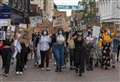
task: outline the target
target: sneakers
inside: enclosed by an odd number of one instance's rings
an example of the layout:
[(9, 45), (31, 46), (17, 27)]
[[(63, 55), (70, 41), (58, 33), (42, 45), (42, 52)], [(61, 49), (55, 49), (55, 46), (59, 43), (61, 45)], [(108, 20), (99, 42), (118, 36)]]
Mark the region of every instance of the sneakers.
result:
[(23, 75), (23, 72), (16, 72), (16, 75)]
[(19, 75), (19, 72), (16, 72), (16, 75)]
[(47, 66), (46, 71), (50, 71), (51, 69), (48, 67)]
[(20, 75), (23, 75), (23, 72), (19, 72)]

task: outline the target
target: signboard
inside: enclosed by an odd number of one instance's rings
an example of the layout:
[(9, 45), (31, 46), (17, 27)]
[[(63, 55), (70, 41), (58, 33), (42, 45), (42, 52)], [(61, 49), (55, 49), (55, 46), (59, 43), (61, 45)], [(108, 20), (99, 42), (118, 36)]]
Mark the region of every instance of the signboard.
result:
[(0, 6), (0, 19), (7, 19), (11, 17), (11, 8), (6, 5), (2, 4)]
[(84, 10), (84, 7), (81, 5), (57, 5), (57, 9), (60, 10)]
[(93, 26), (93, 37), (94, 37), (98, 38), (100, 33), (100, 29), (102, 29), (98, 26)]
[(9, 26), (11, 23), (11, 19), (0, 19), (0, 26)]
[(42, 23), (42, 17), (40, 16), (33, 16), (35, 17), (30, 17), (31, 27), (36, 27), (38, 23), (39, 24)]
[(53, 27), (59, 27), (63, 26), (64, 20), (64, 19), (60, 17), (53, 20)]
[(5, 31), (0, 31), (0, 40), (5, 40), (5, 35), (6, 37)]

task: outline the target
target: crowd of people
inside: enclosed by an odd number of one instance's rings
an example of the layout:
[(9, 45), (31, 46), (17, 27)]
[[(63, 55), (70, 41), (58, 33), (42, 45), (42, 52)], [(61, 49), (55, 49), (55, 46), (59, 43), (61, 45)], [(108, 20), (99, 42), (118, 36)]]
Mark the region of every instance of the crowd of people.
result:
[(50, 34), (49, 35), (49, 30), (44, 30), (40, 33), (33, 33), (32, 35), (32, 39), (28, 42), (31, 42), (26, 44), (24, 40), (22, 39), (23, 35), (21, 33), (17, 32), (12, 40), (7, 39), (5, 40), (1, 40), (0, 43), (0, 54), (2, 58), (2, 69), (4, 70), (3, 75), (7, 77), (8, 76), (11, 63), (11, 60), (16, 60), (16, 74), (18, 75), (22, 75), (25, 68), (26, 68), (28, 59), (28, 55), (30, 54), (34, 55), (34, 63), (35, 67), (41, 69), (41, 71), (45, 71), (43, 70), (49, 71), (51, 70), (50, 65), (52, 60), (52, 63), (55, 63), (56, 69), (55, 67), (55, 72), (62, 72), (64, 69), (68, 64), (66, 63), (69, 63), (70, 70), (72, 70), (76, 72), (79, 76), (82, 76), (85, 71), (94, 71), (92, 70), (96, 67), (101, 67), (101, 68), (106, 70), (112, 68), (110, 67), (115, 68), (116, 62), (117, 61), (119, 61), (120, 42), (119, 38), (115, 38), (113, 33), (108, 30), (101, 31), (100, 36), (98, 37), (93, 37), (92, 33), (92, 29), (86, 31), (86, 36), (85, 33), (80, 31), (72, 32), (73, 31), (65, 32), (61, 27), (56, 33)]

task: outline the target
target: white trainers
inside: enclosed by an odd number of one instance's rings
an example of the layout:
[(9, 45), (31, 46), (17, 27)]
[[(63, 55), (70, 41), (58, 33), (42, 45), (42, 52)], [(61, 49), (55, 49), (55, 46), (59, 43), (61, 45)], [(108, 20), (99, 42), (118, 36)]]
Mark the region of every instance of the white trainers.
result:
[(20, 73), (21, 72), (16, 72), (16, 75), (19, 75)]
[(48, 67), (45, 69), (48, 71), (52, 70)]
[(19, 72), (20, 75), (23, 75), (23, 72)]

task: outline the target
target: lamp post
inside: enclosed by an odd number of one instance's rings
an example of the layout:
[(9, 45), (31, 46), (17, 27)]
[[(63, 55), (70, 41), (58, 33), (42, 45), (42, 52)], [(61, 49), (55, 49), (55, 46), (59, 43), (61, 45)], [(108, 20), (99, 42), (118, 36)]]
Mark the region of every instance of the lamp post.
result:
[(24, 14), (25, 23), (27, 24), (27, 28), (29, 28), (29, 24), (30, 22), (29, 18), (30, 12), (30, 0), (25, 0), (26, 2), (26, 7), (24, 8), (27, 8), (23, 11), (25, 11)]

